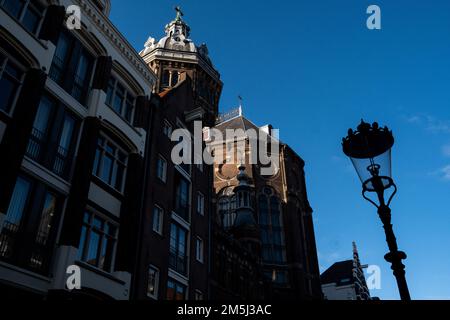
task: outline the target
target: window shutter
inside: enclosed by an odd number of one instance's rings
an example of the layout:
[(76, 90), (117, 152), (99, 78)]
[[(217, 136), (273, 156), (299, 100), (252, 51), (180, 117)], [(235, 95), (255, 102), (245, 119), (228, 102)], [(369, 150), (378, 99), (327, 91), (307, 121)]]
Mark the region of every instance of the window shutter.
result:
[(46, 14), (44, 19), (39, 37), (41, 39), (50, 41), (56, 45), (59, 37), (60, 32), (63, 28), (62, 25), (65, 19), (66, 15), (66, 11), (64, 6), (49, 5), (47, 9)]
[(112, 58), (109, 56), (101, 56), (97, 58), (97, 63), (93, 84), (93, 89), (98, 89), (102, 90), (106, 92), (107, 90), (109, 80), (111, 76), (112, 64)]

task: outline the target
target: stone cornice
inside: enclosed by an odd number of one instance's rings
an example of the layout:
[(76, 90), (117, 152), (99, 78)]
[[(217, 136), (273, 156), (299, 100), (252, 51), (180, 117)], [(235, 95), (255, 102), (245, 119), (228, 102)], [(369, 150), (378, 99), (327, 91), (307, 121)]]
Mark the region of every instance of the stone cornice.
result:
[(95, 25), (103, 34), (116, 48), (126, 60), (128, 60), (133, 67), (148, 81), (150, 86), (152, 86), (156, 80), (156, 76), (149, 68), (138, 53), (105, 15), (96, 8), (87, 0), (75, 0), (79, 3), (80, 7), (83, 11), (84, 15), (88, 16)]
[(217, 70), (216, 70), (207, 63), (204, 60), (198, 53), (192, 52), (174, 50), (159, 48), (157, 48), (143, 56), (143, 59), (148, 63), (157, 59), (160, 60), (175, 61), (189, 63), (193, 63), (197, 64), (207, 72), (211, 77), (215, 79), (221, 84), (220, 75)]

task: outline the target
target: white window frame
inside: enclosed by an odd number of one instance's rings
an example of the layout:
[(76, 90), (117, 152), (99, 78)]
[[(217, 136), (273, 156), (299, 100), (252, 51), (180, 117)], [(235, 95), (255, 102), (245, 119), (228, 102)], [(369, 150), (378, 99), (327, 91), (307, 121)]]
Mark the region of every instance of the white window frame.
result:
[(197, 236), (196, 239), (195, 243), (196, 251), (196, 260), (201, 263), (204, 263), (204, 242), (202, 238)]
[[(165, 183), (167, 182), (167, 168), (168, 164), (166, 159), (163, 156), (159, 155), (158, 154), (157, 165), (157, 178), (161, 181)], [(163, 165), (163, 169), (162, 176), (160, 176), (160, 161), (162, 161)]]
[(205, 214), (205, 196), (200, 192), (198, 192), (197, 195), (197, 208), (196, 210), (198, 215), (204, 216)]
[[(160, 272), (159, 268), (155, 267), (154, 265), (150, 265), (148, 269), (147, 289), (147, 297), (152, 298), (150, 299), (158, 300), (159, 288)], [(155, 271), (155, 277), (154, 294), (150, 294), (148, 290), (149, 282), (149, 278), (150, 270)]]
[[(163, 233), (163, 225), (164, 215), (164, 211), (160, 206), (156, 205), (153, 207), (152, 216), (152, 230), (156, 233), (160, 235), (164, 234)], [(157, 229), (155, 229), (155, 212), (158, 211), (159, 217), (159, 224), (157, 227)]]

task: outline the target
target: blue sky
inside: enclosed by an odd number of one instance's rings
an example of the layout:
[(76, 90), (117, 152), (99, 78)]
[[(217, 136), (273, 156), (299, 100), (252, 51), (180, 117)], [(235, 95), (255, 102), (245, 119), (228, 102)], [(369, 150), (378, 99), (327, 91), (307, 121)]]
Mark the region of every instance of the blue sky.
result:
[[(213, 63), (221, 73), (224, 87), (221, 103), (221, 111), (236, 107), (239, 93), (244, 99), (244, 114), (255, 123), (262, 125), (269, 123), (280, 129), (281, 139), (288, 143), (305, 159), (309, 197), (315, 212), (315, 228), (321, 268), (326, 268), (336, 261), (352, 258), (352, 240), (357, 242), (362, 263), (378, 265), (382, 268), (382, 289), (371, 293), (384, 299), (398, 299), (398, 292), (390, 267), (382, 258), (387, 251), (383, 230), (375, 209), (361, 198), (361, 185), (348, 159), (343, 156), (340, 143), (348, 128), (356, 126), (360, 120), (377, 121), (393, 129), (396, 139), (393, 151), (393, 174), (400, 190), (392, 205), (394, 229), (401, 249), (407, 252), (406, 271), (412, 297), (416, 299), (450, 299), (450, 40), (450, 2), (438, 0), (429, 1), (333, 0), (260, 1), (154, 0), (113, 1), (111, 19), (139, 51), (149, 35), (159, 39), (163, 35), (164, 25), (174, 18), (173, 6), (182, 5), (187, 23), (192, 27), (191, 38), (198, 44), (207, 43)], [(366, 27), (366, 8), (373, 3), (379, 5), (382, 12), (382, 31), (369, 31)]]

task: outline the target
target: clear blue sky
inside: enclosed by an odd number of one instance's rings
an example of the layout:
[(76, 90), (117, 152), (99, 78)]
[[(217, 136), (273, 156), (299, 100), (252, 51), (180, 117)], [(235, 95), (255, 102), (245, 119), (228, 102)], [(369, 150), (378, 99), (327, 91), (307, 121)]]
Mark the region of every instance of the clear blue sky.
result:
[[(336, 261), (352, 258), (352, 240), (358, 243), (362, 263), (379, 265), (382, 269), (382, 290), (372, 293), (384, 299), (398, 299), (395, 279), (383, 257), (387, 250), (383, 231), (375, 209), (360, 197), (361, 185), (348, 159), (343, 156), (340, 143), (348, 128), (356, 126), (361, 118), (386, 124), (394, 130), (396, 141), (393, 152), (393, 173), (400, 190), (392, 205), (394, 229), (401, 249), (407, 252), (406, 269), (412, 297), (416, 299), (450, 299), (450, 37), (450, 2), (441, 0), (427, 1), (398, 0), (394, 1), (336, 0), (257, 1), (163, 0), (114, 0), (111, 19), (139, 51), (149, 35), (159, 39), (163, 35), (164, 25), (174, 18), (173, 6), (181, 5), (192, 31), (191, 38), (198, 44), (206, 42), (215, 65), (221, 73), (224, 85), (221, 107), (222, 112), (235, 106), (240, 93), (244, 98), (244, 114), (259, 125), (270, 123), (279, 128), (282, 140), (288, 143), (305, 159), (309, 197), (314, 210), (317, 244), (322, 271)], [(380, 5), (382, 12), (382, 31), (370, 31), (365, 27), (366, 9), (371, 4)]]

